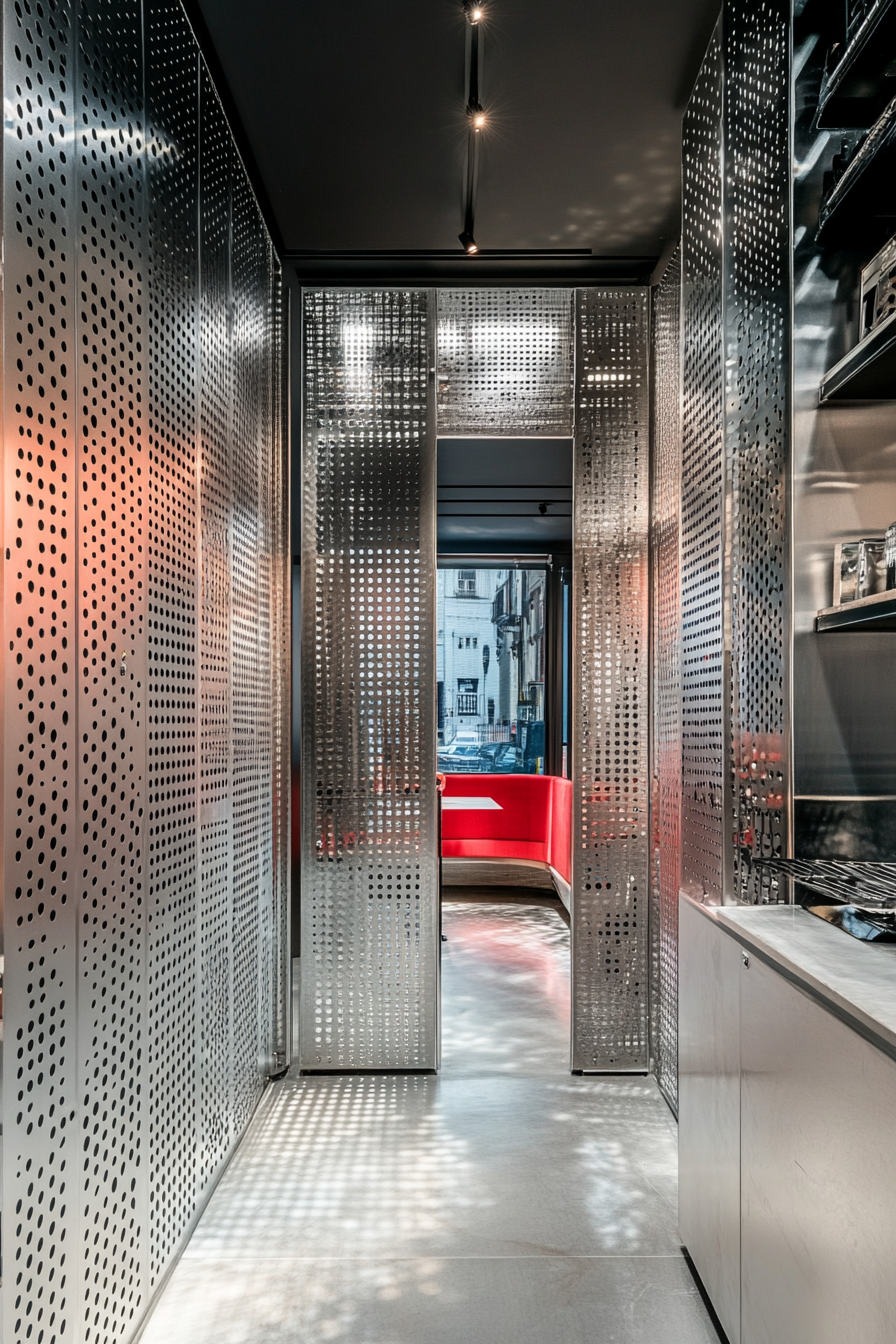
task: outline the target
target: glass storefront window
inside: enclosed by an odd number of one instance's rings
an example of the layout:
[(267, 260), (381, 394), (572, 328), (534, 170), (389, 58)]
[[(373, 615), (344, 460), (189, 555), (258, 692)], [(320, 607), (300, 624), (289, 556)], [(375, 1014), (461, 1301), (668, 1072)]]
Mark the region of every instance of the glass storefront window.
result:
[(545, 699), (547, 574), (545, 569), (439, 569), (437, 595), (438, 767), (441, 772), (488, 773), (543, 773), (545, 768)]

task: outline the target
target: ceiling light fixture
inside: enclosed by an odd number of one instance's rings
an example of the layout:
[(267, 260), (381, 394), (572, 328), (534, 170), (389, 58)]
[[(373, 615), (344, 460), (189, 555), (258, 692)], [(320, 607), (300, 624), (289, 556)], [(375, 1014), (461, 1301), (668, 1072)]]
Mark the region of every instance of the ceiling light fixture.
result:
[(469, 23), (466, 42), (466, 107), (469, 129), (466, 160), (464, 203), (464, 228), (459, 238), (467, 254), (474, 255), (479, 250), (474, 237), (475, 204), (478, 184), (480, 132), (487, 127), (488, 119), (480, 100), (481, 58), (482, 51), (480, 23), (485, 10), (473, 0), (463, 0), (463, 11)]

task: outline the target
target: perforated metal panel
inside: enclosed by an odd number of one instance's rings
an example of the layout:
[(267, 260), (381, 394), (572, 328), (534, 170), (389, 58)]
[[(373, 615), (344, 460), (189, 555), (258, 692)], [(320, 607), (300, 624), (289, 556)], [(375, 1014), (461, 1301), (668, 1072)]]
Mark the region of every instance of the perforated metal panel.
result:
[(574, 638), (572, 755), (574, 794), (573, 828), (572, 997), (573, 1068), (583, 1070), (646, 1070), (648, 1063), (648, 932), (650, 846), (648, 832), (649, 785), (648, 588), (649, 479), (648, 290), (596, 289), (577, 293), (576, 417), (573, 584)]
[(455, 289), (438, 291), (438, 428), (440, 435), (567, 435), (572, 433), (573, 408), (573, 366), (572, 291), (568, 289)]
[(428, 292), (307, 292), (305, 318), (305, 433), (303, 449), (302, 733), (304, 772), (302, 835), (302, 1066), (307, 1069), (424, 1068), (436, 1067), (439, 952), (435, 791), (434, 503), (433, 326)]
[[(248, 1114), (285, 1029), (273, 959), (284, 917), (288, 818), (282, 788), (286, 689), (272, 684), (286, 670), (283, 292), (277, 265), (184, 13), (177, 3), (85, 0), (76, 7), (22, 1), (4, 4), (4, 91), (8, 121), (4, 174), (4, 415), (4, 627), (8, 641), (3, 746), (4, 854), (3, 1338), (10, 1341), (124, 1341), (131, 1337)], [(233, 900), (235, 768), (232, 560), (236, 532), (234, 461), (246, 462), (243, 543), (258, 577), (241, 614), (253, 699), (252, 773), (254, 876), (237, 914)], [(239, 1076), (230, 1069), (234, 1023), (245, 1042)], [(234, 983), (240, 975), (251, 988), (235, 1013)]]
[(146, 1302), (149, 1236), (147, 1193), (148, 1141), (145, 1036), (150, 979), (145, 954), (147, 922), (144, 875), (153, 844), (146, 826), (148, 677), (147, 672), (147, 578), (150, 541), (148, 488), (146, 325), (147, 290), (144, 180), (138, 152), (143, 139), (140, 4), (88, 0), (78, 6), (77, 153), (78, 210), (77, 269), (79, 324), (76, 413), (79, 419), (78, 602), (78, 916), (79, 924), (78, 1049), (82, 1158), (81, 1184), (82, 1320), (85, 1341), (122, 1338)]
[(672, 1108), (677, 1111), (678, 904), (681, 879), (680, 846), (681, 806), (681, 603), (679, 562), (681, 477), (681, 251), (677, 248), (655, 292), (653, 316), (653, 454), (651, 523), (652, 811), (652, 934), (651, 1050), (657, 1079)]
[(778, 0), (767, 0), (760, 12), (746, 0), (729, 0), (725, 10), (725, 299), (726, 513), (729, 521), (731, 638), (730, 749), (734, 830), (732, 890), (736, 899), (756, 901), (778, 900), (778, 882), (765, 870), (753, 870), (753, 857), (780, 857), (786, 852), (788, 825), (788, 719), (786, 687), (790, 620), (789, 546), (786, 479), (789, 457), (790, 380), (789, 7)]
[[(78, 1317), (84, 1262), (77, 1233), (82, 1175), (76, 981), (83, 972), (78, 921), (83, 841), (77, 807), (81, 769), (76, 714), (79, 681), (76, 626), (81, 584), (74, 548), (81, 523), (76, 482), (80, 466), (77, 400), (76, 268), (79, 260), (73, 105), (75, 74), (71, 6), (52, 2), (40, 13), (4, 4), (3, 67), (6, 131), (4, 150), (4, 584), (3, 857), (4, 861), (3, 1336), (7, 1344), (32, 1339), (54, 1344), (68, 1338)], [(54, 70), (44, 64), (52, 51)]]
[(230, 295), (230, 225), (233, 154), (226, 123), (206, 72), (200, 72), (200, 120), (202, 135), (199, 334), (201, 391), (199, 432), (202, 447), (198, 480), (200, 641), (199, 646), (199, 750), (201, 762), (198, 784), (199, 878), (200, 1112), (199, 1180), (207, 1182), (225, 1155), (235, 1134), (231, 1095), (234, 950), (231, 934), (233, 918), (233, 694), (231, 660), (232, 620), (232, 471), (231, 392), (233, 355), (229, 339), (232, 323)]
[(682, 797), (681, 861), (683, 886), (693, 894), (722, 899), (726, 847), (725, 794), (728, 731), (724, 685), (723, 536), (724, 483), (722, 285), (722, 38), (720, 21), (710, 43), (683, 121), (682, 307), (683, 311), (682, 398), (681, 574), (682, 662)]
[(684, 119), (682, 580), (683, 684), (682, 878), (687, 890), (714, 900), (775, 900), (778, 895), (774, 878), (754, 874), (753, 857), (781, 855), (787, 844), (786, 649), (789, 639), (789, 563), (786, 511), (789, 334), (788, 73), (789, 14), (779, 2), (756, 8), (733, 0), (724, 8)]
[(191, 32), (179, 5), (153, 2), (146, 7), (146, 69), (149, 382), (148, 443), (149, 458), (148, 601), (149, 629), (148, 803), (149, 1022), (148, 1061), (151, 1236), (150, 1284), (157, 1283), (195, 1212), (198, 1194), (196, 1132), (199, 985), (196, 972), (197, 844), (197, 426), (199, 379), (198, 336), (198, 101), (183, 94), (198, 87), (198, 63)]

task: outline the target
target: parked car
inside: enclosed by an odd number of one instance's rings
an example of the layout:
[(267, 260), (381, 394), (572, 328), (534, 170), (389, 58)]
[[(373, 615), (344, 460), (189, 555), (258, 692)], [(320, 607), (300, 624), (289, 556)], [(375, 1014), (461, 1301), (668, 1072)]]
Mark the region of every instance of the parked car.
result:
[(480, 770), (484, 773), (519, 773), (522, 765), (522, 756), (520, 750), (512, 743), (504, 742), (486, 744), (479, 749), (481, 761)]
[(438, 771), (445, 773), (480, 773), (482, 769), (478, 744), (467, 742), (455, 743), (437, 753)]

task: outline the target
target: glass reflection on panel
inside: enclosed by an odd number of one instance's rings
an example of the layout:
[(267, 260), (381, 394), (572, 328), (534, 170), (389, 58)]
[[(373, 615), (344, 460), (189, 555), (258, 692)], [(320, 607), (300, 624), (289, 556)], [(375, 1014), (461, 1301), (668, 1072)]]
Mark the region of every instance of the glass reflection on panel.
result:
[(545, 773), (546, 570), (541, 567), (528, 569), (439, 568), (438, 573), (437, 608), (438, 770), (449, 773)]

